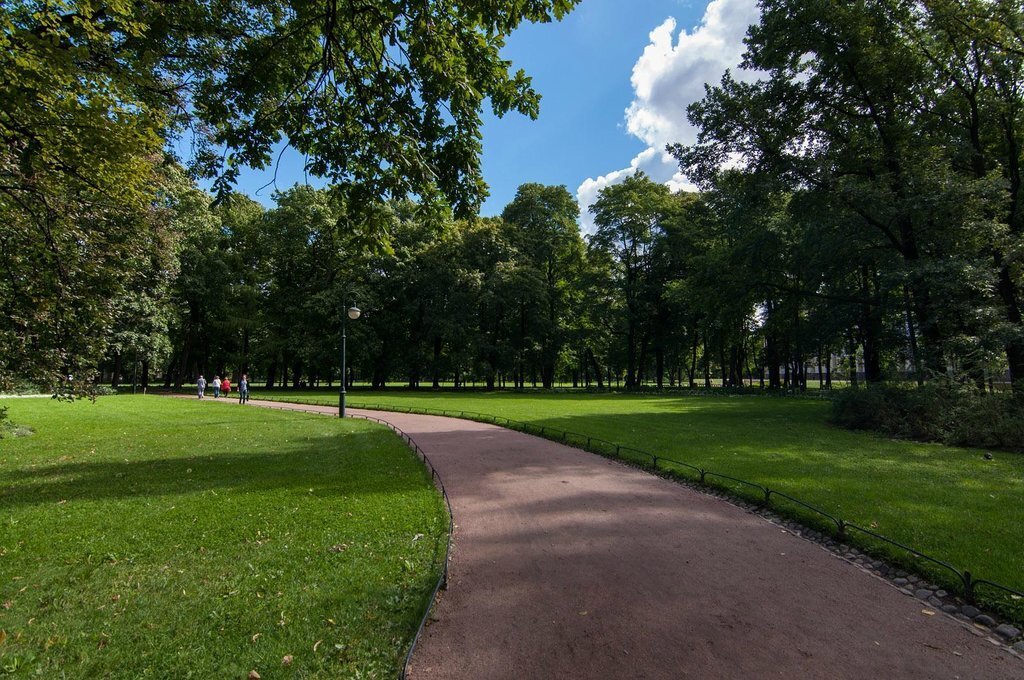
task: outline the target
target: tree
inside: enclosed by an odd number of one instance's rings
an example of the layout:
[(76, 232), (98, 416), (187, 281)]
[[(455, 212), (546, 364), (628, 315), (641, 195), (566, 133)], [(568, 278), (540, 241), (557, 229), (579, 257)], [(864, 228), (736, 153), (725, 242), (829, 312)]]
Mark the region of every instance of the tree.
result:
[(224, 313), (223, 305), (226, 298), (227, 284), (221, 260), (222, 240), (221, 222), (210, 206), (211, 199), (209, 195), (195, 187), (183, 173), (177, 173), (174, 184), (160, 198), (172, 216), (175, 231), (180, 241), (176, 249), (177, 261), (176, 274), (170, 285), (170, 295), (173, 311), (168, 328), (173, 350), (165, 372), (165, 384), (179, 386), (195, 378), (198, 372), (208, 376), (214, 367), (208, 365), (212, 340), (214, 336), (213, 326)]
[[(977, 375), (986, 351), (1001, 337), (1014, 380), (1024, 369), (1017, 358), (1020, 345), (1019, 270), (1007, 265), (1015, 211), (1014, 169), (1019, 163), (1020, 62), (1005, 45), (1014, 42), (1021, 12), (1013, 3), (940, 2), (923, 5), (886, 0), (868, 0), (840, 5), (816, 0), (767, 0), (760, 23), (750, 29), (744, 66), (767, 74), (760, 82), (740, 83), (728, 75), (689, 111), (701, 131), (696, 144), (672, 148), (684, 169), (710, 189), (727, 157), (740, 158), (745, 171), (771, 177), (829, 218), (804, 220), (830, 234), (831, 249), (861, 263), (846, 279), (857, 281), (863, 312), (860, 324), (869, 372), (874, 374), (884, 347), (875, 341), (888, 328), (902, 328), (889, 346), (907, 345), (913, 362), (934, 376), (956, 366), (965, 375)], [(842, 288), (842, 275), (826, 279)], [(1003, 323), (994, 323), (994, 313), (1001, 308)], [(996, 82), (1017, 84), (1002, 91)]]
[(640, 172), (628, 178), (621, 184), (609, 186), (601, 191), (598, 199), (591, 207), (597, 229), (590, 243), (611, 255), (615, 283), (624, 305), (627, 358), (626, 388), (636, 387), (640, 347), (648, 340), (645, 335), (652, 310), (647, 306), (643, 293), (647, 286), (653, 263), (652, 257), (656, 238), (661, 231), (668, 207), (669, 190), (663, 185), (651, 181), (644, 173)]
[[(583, 255), (584, 245), (577, 223), (579, 210), (576, 201), (564, 186), (546, 186), (538, 184), (524, 184), (518, 188), (515, 198), (503, 209), (502, 218), (508, 231), (510, 243), (517, 249), (523, 265), (533, 270), (533, 276), (543, 283), (534, 299), (522, 297), (521, 304), (541, 312), (539, 326), (531, 329), (531, 335), (540, 346), (540, 363), (542, 383), (545, 388), (553, 387), (556, 365), (565, 341), (565, 331), (568, 314), (569, 290), (579, 285), (572, 278), (579, 268)], [(521, 309), (521, 319), (526, 321), (526, 310)], [(521, 335), (527, 334), (523, 327)]]
[(217, 179), (217, 195), (224, 199), (241, 165), (264, 167), (273, 161), (270, 150), (284, 138), (308, 158), (310, 171), (338, 182), (352, 217), (347, 226), (374, 242), (385, 238), (388, 222), (376, 208), (384, 199), (415, 194), (431, 205), (447, 203), (470, 215), (486, 194), (479, 163), (480, 108), (487, 99), (496, 115), (514, 111), (536, 117), (539, 99), (527, 76), (499, 56), (505, 37), (523, 21), (550, 21), (563, 17), (579, 0), (537, 0), (495, 3), (490, 0), (370, 0), (361, 4), (250, 0), (109, 3), (14, 0), (0, 7), (0, 219), (7, 225), (0, 248), (0, 265), (8, 275), (0, 290), (6, 321), (0, 332), (0, 381), (19, 374), (55, 388), (71, 373), (81, 384), (104, 353), (102, 326), (112, 318), (109, 303), (120, 291), (116, 264), (150, 239), (135, 238), (155, 197), (155, 171), (167, 141), (188, 134), (197, 150), (192, 169)]

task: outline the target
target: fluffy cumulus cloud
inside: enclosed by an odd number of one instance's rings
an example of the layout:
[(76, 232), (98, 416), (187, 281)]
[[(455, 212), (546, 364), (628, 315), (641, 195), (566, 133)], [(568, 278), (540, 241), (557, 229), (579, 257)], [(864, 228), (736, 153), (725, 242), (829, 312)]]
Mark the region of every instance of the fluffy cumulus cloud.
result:
[(744, 49), (742, 41), (749, 25), (758, 22), (758, 11), (755, 0), (711, 0), (700, 23), (692, 32), (677, 28), (676, 20), (670, 17), (650, 33), (650, 42), (634, 66), (631, 80), (635, 98), (625, 113), (625, 129), (649, 147), (633, 158), (628, 167), (613, 171), (596, 178), (587, 178), (576, 191), (581, 213), (581, 225), (586, 233), (592, 233), (594, 228), (588, 209), (601, 189), (622, 181), (640, 169), (656, 181), (664, 182), (674, 190), (692, 188), (680, 172), (674, 159), (664, 151), (666, 145), (680, 142), (688, 145), (696, 140), (696, 132), (686, 119), (686, 106), (703, 98), (705, 83), (717, 84), (726, 69), (732, 69), (736, 77), (751, 78), (753, 74), (737, 71)]

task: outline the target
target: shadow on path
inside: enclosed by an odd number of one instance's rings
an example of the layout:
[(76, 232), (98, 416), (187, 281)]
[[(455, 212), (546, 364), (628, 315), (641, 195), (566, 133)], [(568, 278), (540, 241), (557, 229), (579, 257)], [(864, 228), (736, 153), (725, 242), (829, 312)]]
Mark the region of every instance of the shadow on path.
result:
[(412, 677), (452, 680), (487, 678), (1024, 678), (1024, 661), (952, 618), (922, 608), (922, 603), (818, 547), (724, 501), (583, 451), (491, 425), (448, 418), (354, 410), (389, 421), (413, 437), (434, 463), (450, 495), (457, 524), (449, 585), (413, 658)]

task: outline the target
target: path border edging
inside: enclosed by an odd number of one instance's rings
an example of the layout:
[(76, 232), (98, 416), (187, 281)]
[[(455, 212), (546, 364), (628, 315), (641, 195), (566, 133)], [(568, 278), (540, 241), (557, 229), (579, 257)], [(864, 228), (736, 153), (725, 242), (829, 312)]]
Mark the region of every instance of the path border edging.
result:
[[(985, 579), (975, 579), (968, 570), (962, 573), (953, 566), (879, 534), (833, 516), (776, 490), (744, 480), (713, 472), (672, 458), (582, 434), (479, 412), (431, 408), (401, 407), (375, 404), (352, 406), (361, 409), (388, 412), (459, 418), (502, 427), (528, 434), (583, 450), (685, 485), (699, 492), (717, 497), (795, 532), (788, 524), (800, 527), (798, 535), (817, 544), (837, 556), (864, 568), (858, 561), (863, 558), (881, 562), (888, 568), (887, 573), (879, 573), (875, 567), (865, 569), (905, 593), (939, 609), (943, 606), (955, 605), (960, 612), (943, 611), (948, 615), (993, 633), (991, 639), (1015, 654), (1024, 654), (1024, 640), (1019, 629), (1009, 624), (1000, 625), (999, 620), (975, 607), (973, 585), (989, 585), (1018, 597), (1024, 593)], [(923, 578), (915, 577), (913, 567), (894, 566), (848, 544), (850, 537), (847, 528), (860, 531), (951, 571), (963, 581), (967, 577), (963, 604), (959, 596), (940, 597), (938, 605), (917, 594), (913, 589), (945, 593), (940, 586), (933, 585), (926, 574), (919, 572)], [(801, 522), (798, 515), (780, 512), (768, 503), (772, 495), (780, 496), (832, 521), (840, 528), (835, 536)], [(707, 476), (727, 479), (755, 488), (765, 495), (765, 503), (753, 502), (730, 490), (726, 485), (705, 481)], [(692, 469), (699, 473), (699, 479), (690, 479), (658, 465), (659, 460)], [(622, 451), (629, 451), (649, 457), (652, 461), (651, 465), (621, 456)], [(599, 442), (610, 446), (608, 451), (598, 450), (591, 442)], [(1003, 635), (1007, 627), (1017, 632), (1008, 638)], [(897, 579), (908, 580), (906, 584), (897, 583)]]

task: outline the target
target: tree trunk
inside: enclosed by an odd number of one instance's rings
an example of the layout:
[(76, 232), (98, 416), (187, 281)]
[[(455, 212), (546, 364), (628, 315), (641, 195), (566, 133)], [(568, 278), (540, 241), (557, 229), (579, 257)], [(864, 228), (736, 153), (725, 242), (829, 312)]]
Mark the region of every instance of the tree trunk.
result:
[(850, 371), (850, 375), (851, 387), (857, 388), (859, 383), (858, 376), (857, 357), (856, 359), (857, 347), (854, 332), (849, 332), (848, 349), (848, 359)]
[(192, 345), (190, 337), (186, 335), (186, 340), (184, 348), (180, 356), (180, 362), (178, 370), (175, 377), (175, 388), (180, 389), (186, 376), (190, 373), (191, 345)]
[(592, 366), (598, 389), (603, 389), (604, 387), (601, 369), (591, 348), (587, 347), (585, 351), (590, 364)]
[(919, 387), (924, 385), (924, 374), (920, 363), (916, 329), (914, 323), (914, 319), (912, 314), (909, 289), (905, 284), (903, 287), (905, 320), (908, 338), (908, 346), (915, 379)]
[[(881, 382), (882, 377), (880, 347), (882, 330), (881, 304), (871, 304), (864, 302), (861, 306), (861, 327), (862, 343), (864, 350), (864, 364), (865, 380), (868, 384)], [(872, 284), (876, 295), (881, 295), (876, 282), (877, 277), (870, 272), (867, 266), (863, 266), (861, 270), (861, 287), (862, 295), (866, 300), (872, 297)]]
[(817, 354), (817, 374), (818, 388), (820, 392), (824, 388), (823, 370), (822, 353), (822, 349), (819, 347)]
[(175, 369), (178, 364), (178, 353), (174, 351), (164, 373), (164, 383), (163, 387), (166, 389), (170, 388), (175, 374)]
[(435, 335), (433, 346), (433, 369), (432, 386), (435, 390), (440, 388), (439, 369), (442, 347), (442, 337), (439, 335)]
[(695, 329), (692, 336), (691, 359), (688, 369), (688, 385), (691, 390), (696, 388), (695, 376), (697, 357), (697, 352), (699, 340), (699, 335)]
[(765, 362), (767, 363), (769, 375), (769, 389), (782, 389), (782, 377), (780, 367), (781, 362), (779, 354), (778, 339), (773, 331), (769, 329), (765, 336)]
[(114, 362), (111, 380), (111, 387), (115, 389), (119, 387), (122, 370), (123, 359), (121, 351), (114, 354)]
[(627, 369), (626, 388), (630, 389), (635, 386), (636, 380), (636, 333), (632, 316), (627, 321)]
[(710, 366), (708, 350), (708, 344), (707, 333), (706, 329), (703, 333), (703, 353), (704, 385), (704, 389), (710, 389), (711, 385), (710, 372)]

